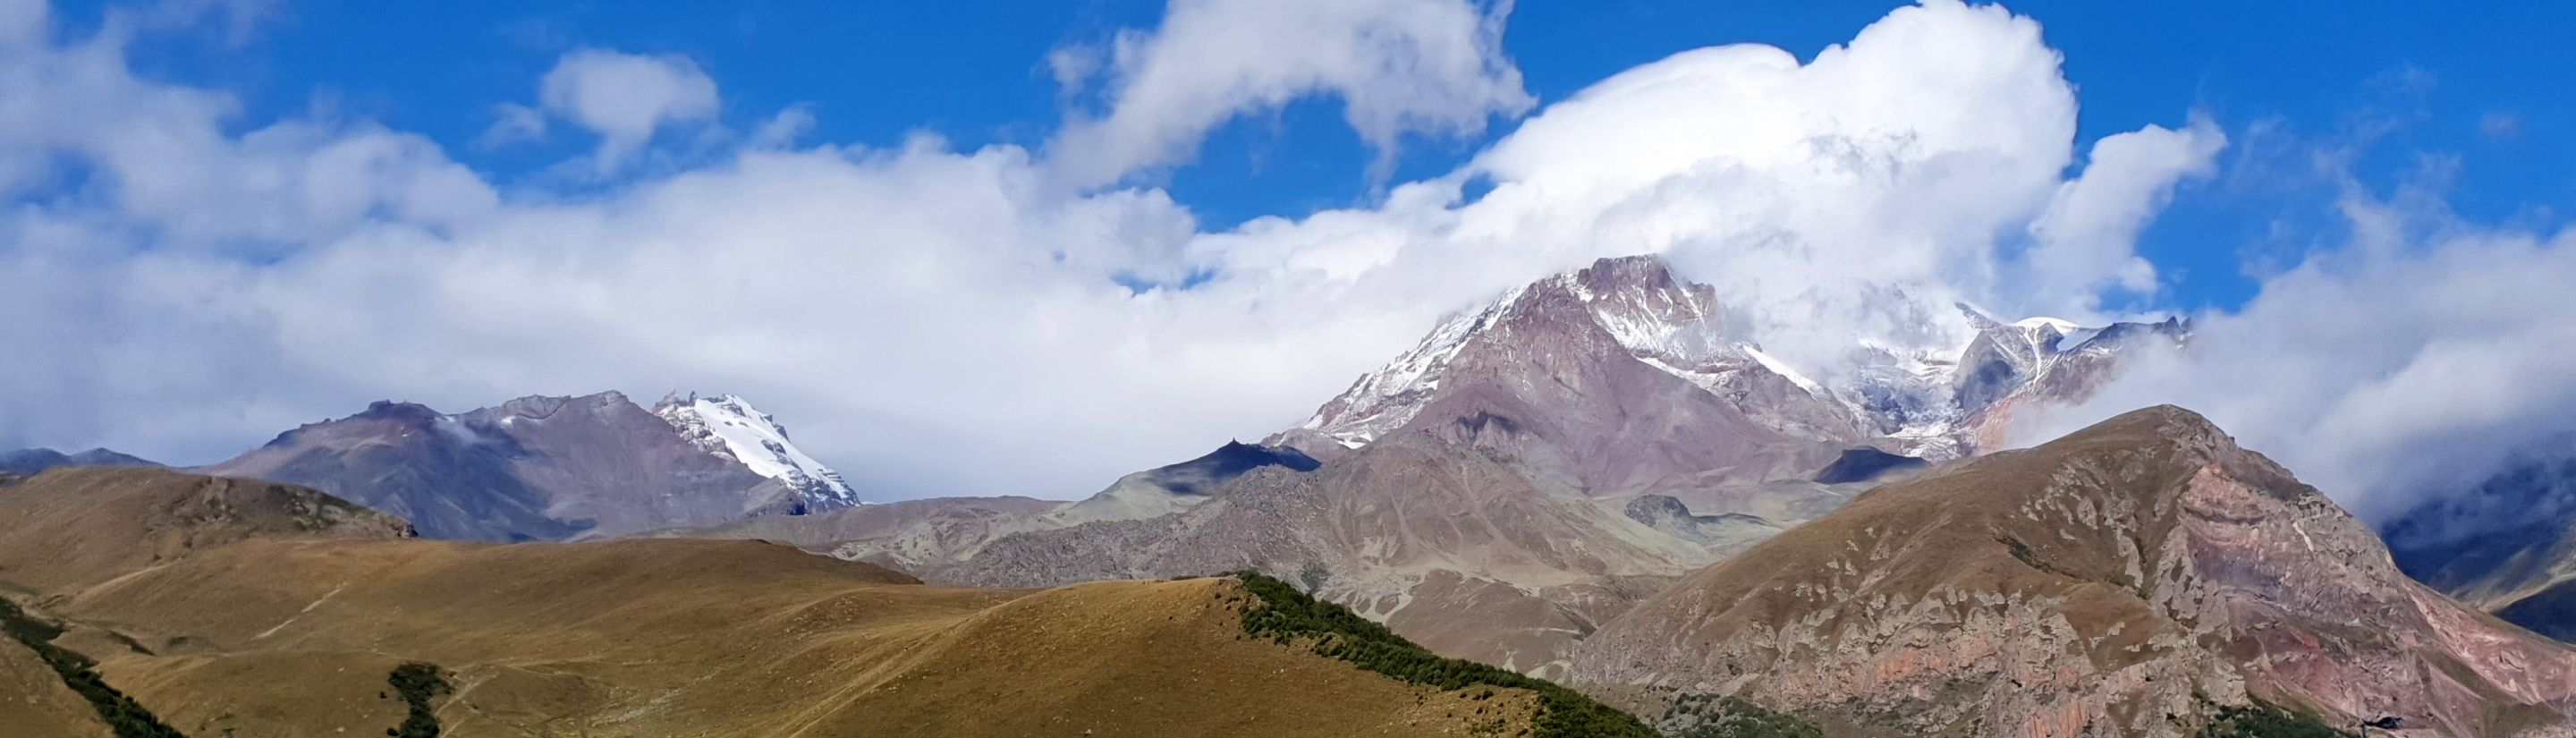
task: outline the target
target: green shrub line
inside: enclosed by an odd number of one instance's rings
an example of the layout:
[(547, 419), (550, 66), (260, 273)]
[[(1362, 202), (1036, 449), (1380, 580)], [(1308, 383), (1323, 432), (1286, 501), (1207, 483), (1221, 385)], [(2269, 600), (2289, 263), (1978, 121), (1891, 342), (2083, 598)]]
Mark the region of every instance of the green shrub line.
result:
[(2360, 738), (2359, 734), (2334, 728), (2310, 713), (2288, 709), (2256, 698), (2249, 706), (2225, 706), (2217, 708), (2218, 717), (2198, 734), (2199, 738)]
[(64, 632), (61, 627), (36, 619), (5, 598), (0, 598), (0, 629), (38, 655), (59, 677), (65, 685), (88, 702), (118, 738), (184, 738), (184, 734), (162, 722), (146, 708), (107, 684), (95, 670), (96, 663), (87, 657), (51, 643)]
[[(1250, 569), (1226, 573), (1261, 602), (1242, 611), (1241, 626), (1248, 635), (1286, 645), (1304, 642), (1312, 652), (1409, 683), (1453, 691), (1486, 686), (1476, 699), (1492, 698), (1494, 688), (1526, 689), (1539, 695), (1534, 738), (1658, 738), (1658, 733), (1634, 717), (1555, 683), (1473, 661), (1441, 657), (1338, 604), (1318, 600), (1286, 582)], [(89, 657), (53, 644), (64, 628), (29, 615), (8, 599), (0, 597), (0, 630), (38, 655), (70, 689), (87, 701), (118, 738), (186, 738), (138, 703), (106, 683)], [(1733, 696), (1685, 695), (1676, 700), (1666, 718), (1687, 714), (1699, 718), (1679, 738), (1820, 738), (1818, 726)], [(2257, 700), (2246, 706), (2213, 706), (2217, 716), (2196, 738), (2360, 738), (2359, 734), (2332, 727), (2312, 714)], [(391, 738), (436, 738), (442, 732), (432, 702), (454, 691), (435, 664), (411, 661), (392, 669), (386, 681), (410, 708), (403, 724), (385, 731)]]
[(1261, 603), (1243, 610), (1241, 627), (1251, 636), (1270, 639), (1283, 645), (1311, 639), (1309, 647), (1317, 654), (1349, 662), (1364, 669), (1410, 683), (1452, 691), (1477, 686), (1526, 689), (1539, 694), (1534, 737), (1539, 738), (1658, 738), (1658, 734), (1634, 717), (1555, 683), (1477, 662), (1440, 657), (1337, 604), (1317, 600), (1288, 583), (1251, 569), (1227, 573), (1240, 581)]
[(1677, 696), (1668, 709), (1665, 720), (1667, 726), (1685, 722), (1690, 726), (1675, 734), (1680, 738), (1823, 738), (1821, 726), (1793, 716), (1768, 709), (1737, 696), (1693, 693)]
[(393, 738), (435, 738), (442, 732), (431, 701), (452, 692), (436, 665), (422, 662), (410, 662), (398, 666), (389, 673), (388, 682), (408, 705), (408, 713), (405, 720), (398, 728), (388, 729), (385, 733)]

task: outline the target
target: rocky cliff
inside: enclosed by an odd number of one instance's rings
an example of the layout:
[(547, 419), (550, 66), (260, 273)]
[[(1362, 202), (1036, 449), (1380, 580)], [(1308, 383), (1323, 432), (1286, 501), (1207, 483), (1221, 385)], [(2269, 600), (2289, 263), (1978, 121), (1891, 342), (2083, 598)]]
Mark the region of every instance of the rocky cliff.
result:
[(2568, 735), (2564, 714), (2576, 706), (2576, 652), (2451, 601), (2403, 576), (2373, 531), (2260, 454), (2245, 450), (2195, 413), (2161, 406), (2131, 413), (2033, 449), (1991, 455), (1941, 474), (1873, 490), (1839, 510), (1695, 573), (1612, 621), (1577, 647), (1571, 678), (1646, 705), (1696, 693), (1736, 694), (1773, 707), (1900, 734), (2041, 737), (2092, 735), (2187, 736), (2218, 707), (2259, 699), (2315, 710), (2348, 727), (2367, 721), (2394, 722), (2406, 736)]

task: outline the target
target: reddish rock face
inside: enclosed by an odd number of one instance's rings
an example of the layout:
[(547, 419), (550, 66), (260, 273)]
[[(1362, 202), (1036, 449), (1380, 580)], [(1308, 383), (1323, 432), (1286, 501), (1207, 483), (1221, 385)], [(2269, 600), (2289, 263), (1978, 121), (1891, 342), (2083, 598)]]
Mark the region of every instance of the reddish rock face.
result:
[(2401, 575), (2372, 531), (2261, 455), (2245, 450), (2194, 413), (2167, 407), (2138, 411), (2027, 451), (1999, 453), (1942, 474), (1871, 491), (1841, 509), (1698, 572), (1629, 611), (1577, 647), (1571, 677), (1590, 684), (1741, 694), (1767, 704), (1915, 734), (1955, 733), (2007, 736), (2190, 735), (2204, 722), (2211, 706), (2259, 698), (2316, 709), (2347, 726), (2394, 715), (2415, 735), (2565, 734), (2565, 714), (2576, 701), (2576, 652), (2460, 606)]

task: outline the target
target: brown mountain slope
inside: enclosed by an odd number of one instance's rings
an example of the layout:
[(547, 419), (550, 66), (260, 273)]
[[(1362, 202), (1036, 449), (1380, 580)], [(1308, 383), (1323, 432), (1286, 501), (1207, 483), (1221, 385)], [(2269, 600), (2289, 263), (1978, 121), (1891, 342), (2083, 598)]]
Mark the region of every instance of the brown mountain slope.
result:
[(191, 551), (255, 537), (398, 538), (413, 535), (407, 522), (306, 488), (261, 481), (204, 476), (148, 467), (74, 467), (57, 469), (0, 487), (0, 582), (35, 590), (54, 590), (95, 582), (176, 559)]
[(1014, 533), (1064, 528), (1090, 522), (1147, 519), (1187, 509), (1205, 500), (1232, 480), (1254, 470), (1273, 467), (1312, 471), (1319, 463), (1294, 449), (1230, 442), (1214, 451), (1190, 460), (1126, 475), (1087, 500), (1068, 502), (1019, 497), (972, 497), (916, 499), (825, 511), (807, 515), (752, 518), (716, 526), (655, 531), (657, 537), (754, 538), (791, 543), (846, 559), (865, 561), (916, 573), (940, 569), (975, 556), (984, 545)]
[(1828, 515), (1697, 572), (1628, 612), (1579, 646), (1572, 679), (1648, 701), (1696, 691), (1739, 694), (1769, 705), (1905, 735), (2191, 735), (2217, 705), (2259, 698), (2319, 710), (2343, 725), (2396, 716), (2409, 735), (2488, 736), (2568, 733), (2562, 713), (2576, 706), (2576, 652), (2458, 605), (2402, 576), (2373, 533), (2314, 490), (2186, 410), (2163, 406), (2131, 413), (2033, 449), (1996, 454), (1942, 474), (1879, 488)]
[[(756, 541), (653, 539), (571, 544), (488, 544), (412, 539), (357, 540), (259, 533), (160, 559), (124, 559), (37, 582), (10, 579), (44, 551), (5, 548), (0, 570), (35, 615), (67, 625), (55, 644), (93, 657), (107, 681), (188, 735), (334, 736), (379, 734), (403, 721), (404, 702), (388, 694), (387, 673), (406, 661), (437, 664), (455, 692), (433, 704), (449, 736), (1104, 736), (1511, 735), (1530, 728), (1537, 697), (1514, 689), (1489, 697), (1406, 684), (1297, 647), (1245, 636), (1241, 613), (1254, 602), (1233, 579), (1101, 582), (1040, 591), (934, 587), (870, 564), (842, 561)], [(133, 497), (112, 487), (26, 483), (0, 490), (0, 499), (41, 497), (46, 509), (68, 509), (80, 494)], [(215, 525), (273, 531), (292, 514), (214, 518)], [(289, 501), (315, 494), (281, 484), (225, 487)], [(83, 529), (122, 530), (122, 520), (61, 515), (47, 521)], [(233, 510), (293, 510), (295, 506), (233, 496)], [(162, 531), (204, 543), (182, 516)], [(0, 680), (22, 672), (0, 656)], [(0, 529), (15, 536), (18, 518), (0, 518)], [(193, 477), (218, 487), (240, 481)]]
[(1489, 452), (1410, 432), (1380, 440), (1313, 472), (1260, 469), (1230, 483), (1222, 493), (1184, 512), (1149, 519), (1093, 523), (1003, 537), (960, 566), (927, 570), (932, 579), (995, 586), (1021, 586), (1255, 567), (1293, 579), (1312, 570), (1322, 596), (1346, 603), (1438, 653), (1546, 674), (1572, 640), (1678, 574), (1718, 558), (1710, 549), (1629, 518), (1624, 501), (1592, 498), (1569, 489), (1535, 484)]
[[(749, 541), (638, 540), (605, 543), (486, 546), (432, 542), (245, 542), (78, 594), (54, 612), (114, 630), (152, 652), (101, 653), (102, 673), (174, 725), (195, 734), (323, 735), (393, 726), (401, 705), (373, 698), (396, 663), (423, 660), (449, 670), (461, 696), (438, 708), (452, 735), (815, 735), (1411, 735), (1464, 728), (1482, 704), (1241, 635), (1237, 583), (1222, 579), (1104, 582), (1036, 592), (932, 587), (876, 567)], [(1525, 726), (1527, 705), (1505, 723)]]
[(659, 530), (646, 534), (653, 537), (768, 540), (792, 544), (844, 558), (915, 572), (957, 559), (1008, 532), (1037, 525), (1040, 516), (1068, 505), (1064, 502), (1024, 497), (960, 497), (915, 499), (845, 508), (798, 516), (759, 516), (716, 526)]

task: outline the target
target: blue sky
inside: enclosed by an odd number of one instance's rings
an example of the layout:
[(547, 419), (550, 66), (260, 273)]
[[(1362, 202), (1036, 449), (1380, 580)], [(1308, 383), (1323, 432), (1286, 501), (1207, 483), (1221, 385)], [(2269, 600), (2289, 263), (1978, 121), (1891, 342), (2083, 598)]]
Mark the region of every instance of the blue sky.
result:
[[(2305, 169), (2308, 146), (2350, 147), (2360, 184), (2384, 190), (2431, 181), (2463, 216), (2486, 221), (2549, 221), (2576, 203), (2576, 137), (2560, 135), (2576, 122), (2576, 47), (2562, 33), (2576, 24), (2576, 5), (2528, 0), (2459, 7), (2424, 2), (2242, 3), (2203, 0), (2128, 5), (2060, 0), (2010, 4), (2043, 23), (2082, 99), (2077, 146), (2146, 123), (2182, 126), (2185, 110), (2205, 111), (2238, 141), (2219, 180), (2184, 187), (2139, 247), (2164, 269), (2171, 293), (2133, 307), (2190, 310), (2241, 305), (2256, 289), (2245, 265), (2261, 269), (2332, 238), (2333, 224), (2314, 211), (2335, 192)], [(588, 145), (573, 139), (507, 146), (474, 145), (494, 121), (493, 105), (532, 97), (536, 78), (564, 52), (584, 46), (691, 57), (725, 87), (724, 119), (750, 124), (793, 105), (811, 106), (815, 140), (889, 145), (924, 130), (969, 148), (992, 142), (1040, 146), (1060, 121), (1060, 96), (1044, 62), (1049, 49), (1154, 24), (1163, 7), (1153, 0), (963, 3), (768, 1), (725, 4), (674, 2), (571, 3), (553, 7), (482, 1), (442, 3), (288, 3), (245, 36), (210, 26), (196, 42), (149, 45), (134, 58), (139, 73), (236, 92), (251, 122), (301, 114), (325, 99), (343, 111), (437, 139), (459, 160), (503, 180), (534, 173)], [(1689, 48), (1745, 41), (1775, 45), (1807, 58), (1903, 3), (1755, 1), (1570, 3), (1539, 0), (1515, 7), (1504, 46), (1543, 105), (1620, 71)], [(1379, 194), (1366, 172), (1371, 152), (1340, 120), (1337, 100), (1311, 99), (1239, 119), (1211, 133), (1196, 164), (1148, 176), (1212, 226), (1351, 205)], [(1437, 175), (1511, 129), (1506, 123), (1473, 137), (1413, 137), (1394, 180)], [(72, 28), (95, 23), (103, 3), (76, 3), (59, 9)]]
[[(2187, 372), (2141, 375), (2118, 403), (2181, 402), (2358, 498), (2494, 461), (2493, 452), (2414, 461), (2410, 448), (2505, 448), (2576, 425), (2576, 342), (2559, 294), (2576, 273), (2565, 212), (2576, 207), (2576, 47), (2558, 38), (2576, 19), (2566, 3), (2110, 3), (2034, 0), (2005, 7), (1881, 2), (1520, 2), (1504, 17), (1477, 0), (896, 3), (855, 2), (621, 3), (0, 0), (0, 94), (0, 139), (1, 310), (49, 319), (0, 324), (1, 385), (0, 445), (109, 446), (182, 462), (215, 461), (294, 425), (397, 398), (457, 411), (527, 394), (735, 392), (779, 413), (803, 444), (883, 497), (963, 493), (1083, 494), (1127, 472), (1289, 426), (1453, 310), (1512, 285), (1601, 256), (1656, 251), (1727, 296), (1741, 335), (1831, 385), (1858, 344), (1952, 351), (1964, 324), (1951, 302), (2093, 320), (2179, 312), (2205, 326)], [(1398, 142), (1390, 167), (1369, 137)]]

